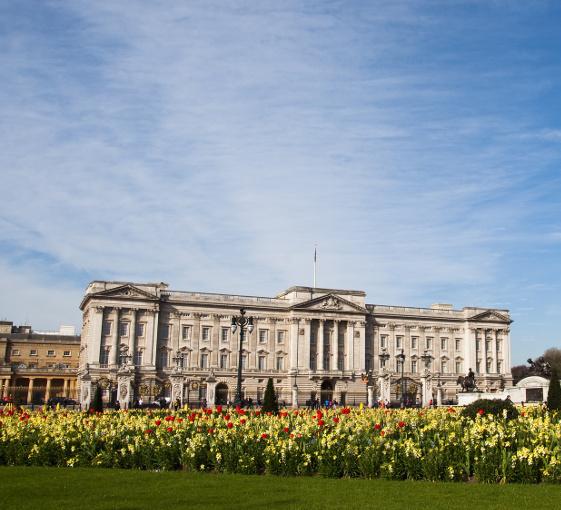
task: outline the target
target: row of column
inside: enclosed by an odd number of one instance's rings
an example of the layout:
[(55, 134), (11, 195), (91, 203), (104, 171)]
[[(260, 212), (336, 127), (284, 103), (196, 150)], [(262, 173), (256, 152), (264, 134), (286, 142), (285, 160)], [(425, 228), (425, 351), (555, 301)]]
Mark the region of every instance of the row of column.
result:
[[(68, 397), (76, 392), (77, 386), (77, 380), (74, 378), (68, 378), (58, 377), (54, 377), (24, 377), (28, 379), (27, 394), (27, 402), (31, 403), (36, 380), (42, 380), (46, 381), (45, 388), (44, 401), (48, 400), (51, 396), (52, 382), (54, 380), (63, 380), (62, 397)], [(10, 382), (10, 378), (0, 379), (1, 393), (2, 397), (8, 397), (11, 387)]]
[[(328, 319), (313, 319), (313, 330), (311, 334), (315, 335), (315, 342), (311, 342), (311, 336), (307, 337), (305, 344), (309, 345), (310, 358), (315, 360), (316, 370), (323, 371), (354, 370), (365, 370), (364, 324), (359, 322)], [(332, 323), (331, 328), (326, 328), (326, 322)], [(305, 368), (314, 368), (310, 364)], [(340, 339), (342, 339), (342, 345), (340, 349)]]

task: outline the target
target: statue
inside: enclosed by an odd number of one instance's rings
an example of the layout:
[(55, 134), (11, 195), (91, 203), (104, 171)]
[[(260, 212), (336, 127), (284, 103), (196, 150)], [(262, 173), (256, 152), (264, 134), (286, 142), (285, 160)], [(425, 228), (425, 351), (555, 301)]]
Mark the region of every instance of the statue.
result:
[(475, 379), (475, 374), (470, 367), (467, 376), (462, 376), (458, 377), (457, 384), (461, 386), (463, 392), (473, 392), (477, 390)]

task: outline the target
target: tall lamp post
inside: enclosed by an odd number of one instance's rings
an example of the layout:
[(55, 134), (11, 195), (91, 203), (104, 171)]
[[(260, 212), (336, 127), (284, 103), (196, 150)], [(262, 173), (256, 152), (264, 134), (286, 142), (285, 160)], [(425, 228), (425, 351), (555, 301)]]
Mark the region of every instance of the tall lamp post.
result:
[(240, 310), (240, 315), (232, 317), (231, 326), (231, 330), (233, 335), (239, 327), (240, 332), (239, 337), (239, 354), (237, 376), (237, 380), (236, 393), (234, 401), (235, 405), (242, 405), (242, 354), (244, 335), (246, 329), (250, 334), (253, 330), (253, 317), (245, 317), (245, 311), (242, 307)]
[(405, 392), (404, 383), (405, 385), (404, 378), (404, 369), (405, 359), (406, 357), (403, 349), (401, 349), (401, 353), (397, 355), (396, 354), (396, 359), (400, 362), (401, 366), (401, 408), (405, 407)]

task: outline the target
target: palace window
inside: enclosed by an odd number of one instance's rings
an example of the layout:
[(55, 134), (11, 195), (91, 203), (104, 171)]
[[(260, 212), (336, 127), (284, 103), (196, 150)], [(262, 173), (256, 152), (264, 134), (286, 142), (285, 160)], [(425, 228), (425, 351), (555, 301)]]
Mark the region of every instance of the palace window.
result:
[(280, 343), (284, 343), (286, 334), (286, 331), (282, 330), (279, 330), (277, 333), (277, 343), (282, 344)]
[(19, 349), (15, 349), (12, 351), (12, 355), (15, 356), (20, 356), (20, 351)]
[(38, 354), (36, 349), (31, 349), (30, 352), (30, 354), (28, 355), (33, 356), (37, 356)]
[(417, 349), (418, 343), (418, 337), (416, 336), (412, 336), (411, 339), (411, 348), (413, 349)]
[(201, 353), (200, 358), (200, 364), (201, 368), (205, 369), (208, 368), (208, 353)]
[(145, 323), (137, 323), (136, 326), (136, 336), (139, 337), (144, 337), (145, 331)]
[(426, 345), (425, 349), (432, 349), (433, 342), (433, 338), (431, 337), (426, 337), (425, 341)]
[(182, 328), (182, 339), (185, 341), (189, 341), (191, 338), (191, 326), (185, 326), (185, 324)]
[(403, 348), (403, 336), (396, 336), (396, 348), (399, 349)]
[(496, 340), (497, 346), (497, 352), (501, 353), (502, 351), (502, 340), (498, 339)]
[(167, 368), (169, 359), (169, 354), (166, 348), (163, 350), (159, 351), (159, 364), (161, 369)]
[(162, 337), (164, 339), (169, 339), (171, 334), (171, 325), (169, 324), (163, 324), (161, 325)]
[(458, 359), (455, 363), (455, 369), (456, 373), (460, 374), (464, 372), (463, 371), (462, 362), (459, 360)]
[(385, 359), (380, 359), (380, 366), (381, 368), (385, 368), (387, 365), (387, 360)]
[(441, 338), (441, 350), (447, 350), (448, 348), (448, 338), (442, 337)]
[(416, 360), (412, 360), (411, 363), (411, 372), (413, 373), (417, 373), (417, 362)]
[(143, 353), (142, 350), (137, 350), (134, 354), (134, 359), (133, 361), (134, 365), (139, 366), (143, 365), (142, 364)]
[(260, 329), (259, 332), (259, 343), (266, 343), (268, 340), (268, 330), (266, 329)]
[(120, 322), (119, 325), (119, 334), (121, 337), (128, 336), (128, 322)]
[(487, 373), (491, 373), (492, 369), (492, 361), (490, 360), (489, 359), (486, 363), (486, 369)]
[(262, 355), (258, 357), (258, 369), (261, 370), (265, 370), (266, 368), (266, 357)]
[(448, 373), (448, 364), (447, 360), (441, 360), (441, 372), (444, 373)]
[(396, 371), (399, 373), (401, 373), (403, 362), (400, 360), (396, 360)]
[(221, 340), (223, 343), (227, 343), (229, 340), (229, 328), (225, 327), (224, 326), (221, 330)]
[(279, 355), (276, 359), (276, 369), (279, 370), (283, 370), (284, 368), (284, 357), (280, 356)]
[(461, 349), (461, 338), (456, 338), (455, 341), (455, 349), (456, 351), (460, 351)]
[(48, 350), (47, 352), (47, 356), (50, 357), (54, 357), (55, 355), (55, 351), (53, 350)]
[(103, 367), (107, 367), (107, 366), (109, 362), (109, 350), (107, 349), (102, 349), (100, 353), (100, 366)]
[(381, 349), (387, 348), (387, 335), (381, 335), (380, 340), (380, 348), (383, 348)]
[(220, 354), (220, 367), (221, 369), (225, 369), (228, 368), (228, 354), (224, 353)]
[(485, 349), (487, 353), (491, 351), (491, 343), (490, 339), (486, 339), (485, 344)]
[(502, 373), (502, 371), (503, 361), (501, 360), (497, 360), (497, 371), (498, 373)]
[(102, 334), (107, 336), (111, 334), (112, 324), (112, 322), (107, 320), (105, 321), (103, 321)]
[(245, 369), (247, 366), (247, 354), (242, 354), (242, 369)]
[(210, 339), (210, 335), (211, 329), (212, 328), (204, 326), (206, 327), (202, 327), (202, 341), (204, 342), (208, 342)]

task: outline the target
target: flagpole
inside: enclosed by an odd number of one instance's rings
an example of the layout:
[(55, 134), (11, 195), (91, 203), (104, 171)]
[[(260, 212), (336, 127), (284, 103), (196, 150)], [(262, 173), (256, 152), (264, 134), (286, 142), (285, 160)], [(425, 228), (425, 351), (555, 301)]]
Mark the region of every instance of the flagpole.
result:
[(314, 250), (314, 263), (313, 282), (313, 288), (316, 288), (316, 275), (317, 257), (317, 244)]

